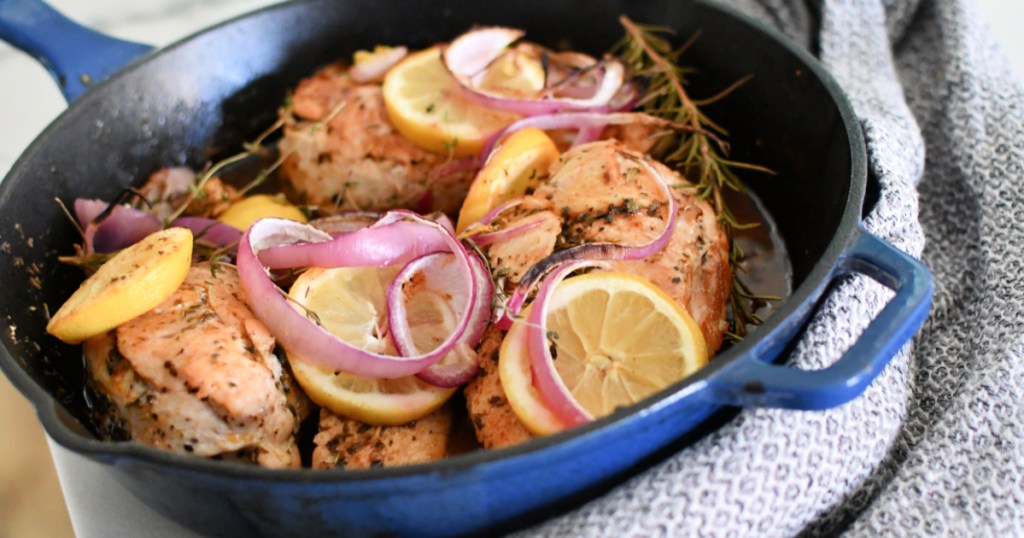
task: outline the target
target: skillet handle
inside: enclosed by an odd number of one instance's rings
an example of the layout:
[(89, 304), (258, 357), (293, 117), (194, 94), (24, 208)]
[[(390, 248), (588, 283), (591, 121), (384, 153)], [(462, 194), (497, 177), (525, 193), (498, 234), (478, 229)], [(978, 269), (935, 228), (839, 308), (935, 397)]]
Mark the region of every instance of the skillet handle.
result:
[(68, 102), (74, 101), (96, 84), (118, 71), (126, 64), (150, 51), (152, 47), (103, 35), (73, 22), (41, 0), (0, 0), (0, 38), (30, 55), (46, 68)]
[(705, 389), (705, 394), (718, 403), (746, 407), (750, 406), (775, 407), (803, 410), (819, 410), (838, 406), (860, 395), (906, 342), (910, 340), (923, 323), (929, 311), (933, 289), (932, 277), (927, 269), (919, 262), (858, 226), (856, 236), (832, 272), (831, 279), (854, 273), (863, 274), (896, 291), (895, 295), (852, 346), (833, 364), (821, 370), (804, 370), (759, 360), (753, 352), (748, 359), (737, 361), (716, 374)]

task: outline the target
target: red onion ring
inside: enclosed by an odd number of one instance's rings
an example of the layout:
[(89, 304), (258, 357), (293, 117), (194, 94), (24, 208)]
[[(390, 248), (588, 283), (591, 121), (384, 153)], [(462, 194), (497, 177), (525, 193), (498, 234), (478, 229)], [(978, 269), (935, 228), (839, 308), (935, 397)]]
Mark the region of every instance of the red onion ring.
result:
[(76, 218), (82, 226), (84, 235), (84, 249), (87, 254), (96, 253), (112, 253), (132, 245), (162, 228), (160, 220), (152, 214), (124, 205), (117, 205), (112, 208), (109, 214), (100, 221), (95, 221), (111, 204), (98, 200), (89, 200), (80, 198), (75, 200), (74, 207)]
[(431, 219), (441, 225), (448, 232), (453, 235), (455, 234), (455, 226), (451, 219), (445, 214), (440, 212), (438, 212), (430, 215), (429, 216)]
[(639, 123), (672, 128), (682, 128), (677, 124), (648, 114), (635, 112), (565, 112), (560, 114), (540, 115), (520, 119), (494, 134), (486, 141), (481, 151), (481, 160), (485, 162), (493, 151), (498, 141), (515, 132), (528, 127), (535, 127), (546, 131), (562, 129), (573, 129), (580, 131), (587, 129), (602, 129), (610, 125), (625, 125)]
[(217, 247), (225, 247), (237, 244), (242, 236), (242, 232), (234, 227), (212, 219), (200, 217), (187, 217), (178, 218), (171, 222), (170, 226), (184, 227), (192, 230), (195, 241), (205, 243)]
[[(493, 292), (490, 276), (479, 257), (472, 256), (474, 287), (474, 296), (461, 301), (461, 308), (471, 308), (471, 321), (463, 336), (445, 357), (417, 374), (422, 380), (437, 386), (448, 387), (460, 386), (477, 375), (479, 364), (474, 348), (481, 339), (490, 317), (490, 303)], [(392, 338), (400, 354), (406, 356), (421, 354), (414, 341), (406, 309), (406, 288), (409, 283), (416, 282), (415, 294), (443, 290), (459, 277), (453, 254), (449, 253), (436, 253), (423, 256), (407, 264), (392, 281), (387, 293), (388, 315)], [(442, 295), (451, 295), (446, 290)]]
[(625, 81), (625, 68), (619, 60), (607, 59), (604, 66), (600, 84), (591, 96), (586, 98), (554, 97), (547, 95), (532, 99), (517, 98), (494, 93), (459, 82), (467, 99), (490, 109), (504, 111), (525, 116), (548, 115), (566, 111), (593, 111), (607, 107), (612, 98), (616, 96)]
[(666, 199), (667, 217), (665, 226), (661, 233), (650, 242), (638, 245), (623, 245), (612, 243), (591, 243), (573, 247), (553, 253), (528, 269), (509, 298), (501, 315), (495, 323), (498, 328), (507, 329), (519, 313), (531, 289), (550, 271), (561, 264), (584, 260), (640, 260), (662, 250), (671, 239), (677, 223), (677, 203), (665, 178), (645, 159), (637, 160), (655, 180)]
[(573, 146), (581, 145), (587, 143), (599, 140), (604, 130), (604, 126), (600, 127), (595, 126), (593, 127), (585, 127), (580, 129), (573, 142)]
[(98, 199), (89, 199), (77, 198), (74, 202), (74, 210), (76, 218), (79, 224), (83, 229), (105, 210), (111, 204)]
[(270, 246), (259, 252), (259, 261), (269, 269), (280, 269), (297, 267), (384, 266), (402, 264), (426, 254), (446, 250), (449, 244), (447, 231), (442, 226), (428, 227), (408, 222), (391, 222), (381, 226), (379, 220), (375, 225), (331, 237), (328, 243), (306, 240)]
[(508, 200), (499, 204), (486, 213), (477, 223), (481, 225), (490, 225), (494, 219), (505, 212), (524, 203), (528, 198), (520, 196)]
[(541, 399), (549, 410), (569, 427), (577, 426), (592, 421), (595, 417), (578, 403), (564, 383), (557, 371), (549, 348), (546, 323), (549, 303), (553, 292), (561, 281), (575, 271), (587, 267), (603, 266), (599, 263), (587, 260), (571, 261), (560, 266), (543, 282), (532, 304), (527, 321), (527, 347), (535, 386)]
[[(444, 66), (458, 83), (468, 99), (488, 108), (529, 116), (554, 113), (569, 110), (591, 110), (606, 106), (618, 93), (625, 81), (626, 66), (616, 58), (608, 57), (566, 78), (537, 98), (517, 98), (480, 88), (480, 83), (488, 67), (503, 54), (508, 47), (524, 35), (521, 30), (499, 27), (487, 27), (469, 31), (456, 38), (443, 51), (442, 58)], [(555, 96), (555, 92), (560, 89), (579, 90), (570, 86), (572, 82), (583, 78), (582, 73), (595, 72), (601, 70), (598, 82), (592, 91), (585, 91), (586, 97)]]
[(521, 234), (539, 225), (543, 222), (541, 219), (524, 219), (509, 227), (494, 231), (477, 233), (470, 236), (475, 243), (479, 246), (485, 246), (494, 243), (504, 241)]
[(510, 45), (526, 34), (522, 30), (503, 27), (483, 27), (471, 30), (454, 39), (443, 51), (443, 63), (461, 84), (476, 84), (485, 71), (505, 50)]
[[(237, 264), (242, 290), (251, 309), (284, 347), (314, 364), (372, 378), (393, 378), (416, 374), (442, 359), (464, 335), (472, 317), (468, 308), (448, 338), (432, 351), (425, 354), (407, 357), (397, 357), (370, 352), (344, 342), (309, 320), (305, 315), (292, 306), (279, 288), (274, 284), (259, 257), (260, 252), (279, 245), (294, 245), (302, 242), (320, 244), (326, 249), (333, 240), (330, 235), (311, 226), (284, 219), (264, 218), (253, 223), (242, 237), (237, 258)], [(446, 246), (457, 258), (459, 267), (463, 268), (463, 276), (458, 282), (462, 288), (459, 292), (466, 297), (473, 297), (475, 286), (472, 264), (468, 254), (454, 236), (444, 233), (447, 237)], [(389, 212), (377, 223), (392, 224), (408, 218), (420, 226), (444, 232), (444, 228), (438, 224), (408, 212)], [(409, 251), (415, 250), (417, 242), (408, 236), (401, 236), (401, 244)], [(337, 262), (341, 260), (337, 257), (327, 256)], [(325, 267), (341, 266), (337, 264)]]

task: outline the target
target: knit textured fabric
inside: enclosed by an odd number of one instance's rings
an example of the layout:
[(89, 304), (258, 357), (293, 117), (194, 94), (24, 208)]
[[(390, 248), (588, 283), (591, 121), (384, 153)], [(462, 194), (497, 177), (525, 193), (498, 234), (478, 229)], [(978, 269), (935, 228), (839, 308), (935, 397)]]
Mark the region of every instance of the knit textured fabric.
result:
[[(858, 399), (824, 413), (748, 408), (721, 428), (586, 505), (522, 532), (532, 536), (689, 536), (896, 535), (1007, 536), (1024, 534), (1024, 407), (1019, 402), (1024, 383), (1024, 193), (1024, 89), (971, 0), (825, 0), (818, 2), (732, 0), (723, 2), (778, 29), (815, 54), (846, 92), (862, 125), (868, 147), (871, 174), (880, 184), (880, 198), (864, 221), (869, 231), (924, 262), (935, 278), (934, 305), (922, 330)], [(828, 294), (789, 361), (806, 370), (824, 367), (839, 357), (893, 294), (864, 276), (845, 280)]]

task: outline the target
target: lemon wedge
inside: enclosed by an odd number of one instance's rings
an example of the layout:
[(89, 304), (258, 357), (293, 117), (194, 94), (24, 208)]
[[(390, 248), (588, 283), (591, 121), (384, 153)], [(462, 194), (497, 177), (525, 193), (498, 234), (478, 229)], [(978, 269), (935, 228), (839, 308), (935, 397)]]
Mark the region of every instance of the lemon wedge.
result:
[(231, 205), (218, 217), (219, 221), (244, 231), (256, 220), (267, 217), (274, 217), (287, 219), (305, 223), (308, 219), (297, 207), (287, 202), (281, 195), (258, 194), (246, 197)]
[(547, 177), (549, 168), (559, 158), (559, 152), (554, 142), (540, 129), (529, 127), (513, 133), (494, 151), (471, 184), (459, 214), (456, 231), (460, 233), (471, 224), (477, 222), (489, 211), (498, 205), (512, 198), (525, 194), (529, 189), (534, 188)]
[[(478, 154), (489, 136), (517, 120), (517, 115), (495, 111), (469, 101), (462, 96), (459, 84), (444, 67), (439, 46), (411, 54), (389, 70), (383, 82), (383, 98), (390, 121), (403, 136), (422, 148), (440, 153), (449, 153), (457, 158)], [(507, 85), (515, 85), (510, 80)]]
[[(327, 269), (311, 268), (301, 275), (290, 288), (289, 295), (297, 304), (315, 313), (324, 329), (350, 344), (377, 353), (397, 355), (387, 331), (386, 288), (397, 272), (397, 268), (352, 267)], [(313, 401), (335, 413), (373, 425), (401, 425), (428, 415), (443, 405), (458, 389), (436, 387), (411, 376), (392, 379), (375, 379), (358, 376), (314, 365), (286, 349), (286, 353), (297, 381)], [(421, 334), (435, 332), (439, 328), (430, 323), (418, 323), (411, 326), (414, 339), (431, 338)], [(418, 313), (430, 308), (429, 304), (412, 308)]]
[[(594, 417), (606, 416), (620, 407), (630, 405), (652, 395), (698, 370), (708, 362), (708, 349), (699, 327), (687, 312), (660, 289), (646, 280), (625, 273), (596, 272), (563, 280), (553, 291), (546, 321), (549, 337), (555, 349), (555, 365), (557, 372), (575, 400)], [(510, 404), (526, 427), (536, 433), (552, 433), (552, 421), (531, 416), (542, 400), (532, 385), (522, 386), (528, 378), (521, 371), (529, 361), (525, 350), (525, 324), (517, 323), (505, 338), (514, 337), (520, 341), (502, 346), (499, 367)], [(523, 326), (520, 332), (514, 332), (516, 326)]]
[(186, 277), (191, 263), (193, 236), (189, 229), (174, 227), (153, 233), (134, 245), (120, 251), (104, 264), (79, 287), (51, 318), (46, 328), (47, 332), (67, 343), (74, 344), (104, 333), (158, 306), (175, 292)]

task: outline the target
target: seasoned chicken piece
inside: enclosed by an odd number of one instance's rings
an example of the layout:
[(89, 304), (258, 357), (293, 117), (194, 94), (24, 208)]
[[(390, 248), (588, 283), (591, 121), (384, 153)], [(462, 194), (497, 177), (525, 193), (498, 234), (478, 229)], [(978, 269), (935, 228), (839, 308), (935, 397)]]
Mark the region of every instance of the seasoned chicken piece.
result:
[(457, 211), (472, 179), (472, 171), (453, 165), (448, 156), (422, 149), (406, 139), (393, 128), (386, 112), (380, 84), (358, 84), (351, 80), (342, 64), (332, 64), (299, 83), (293, 95), (291, 109), (284, 109), (285, 119), (284, 137), (280, 144), (281, 155), (289, 155), (281, 169), (295, 195), (328, 214), (343, 210), (409, 208), (425, 213), (436, 210), (452, 213)]
[(487, 331), (478, 349), (480, 372), (464, 389), (469, 414), (477, 439), (485, 449), (501, 448), (530, 440), (534, 437), (524, 426), (508, 403), (500, 380), (498, 368), (499, 352), (505, 332), (490, 326)]
[(85, 344), (85, 355), (96, 391), (106, 397), (130, 439), (159, 448), (207, 457), (250, 457), (263, 467), (299, 467), (300, 460), (293, 436), (311, 407), (273, 351), (276, 342), (262, 323), (256, 319), (242, 298), (236, 269), (232, 265), (202, 263), (192, 267), (180, 288), (158, 307)]
[(325, 409), (321, 409), (319, 430), (314, 439), (315, 446), (312, 458), (312, 467), (320, 469), (329, 468), (366, 469), (374, 467), (388, 467), (428, 462), (440, 459), (447, 455), (448, 440), (452, 425), (452, 411), (447, 404), (424, 418), (399, 426), (375, 426), (336, 415)]
[[(512, 238), (489, 245), (486, 250), (494, 270), (505, 279), (504, 292), (509, 293), (527, 268), (555, 250), (583, 243), (606, 242), (637, 245), (649, 242), (661, 233), (666, 222), (664, 196), (649, 173), (638, 164), (643, 155), (624, 148), (618, 141), (608, 140), (582, 145), (569, 150), (553, 165), (549, 180), (537, 188), (533, 196), (551, 204), (549, 208), (510, 215), (502, 227), (519, 226), (528, 219), (540, 219), (542, 223), (523, 230)], [(677, 221), (668, 244), (660, 251), (643, 260), (611, 262), (611, 269), (637, 275), (652, 282), (685, 307), (698, 324), (712, 353), (721, 346), (726, 323), (725, 314), (732, 277), (728, 259), (728, 241), (710, 206), (695, 196), (692, 185), (662, 164), (651, 161), (659, 174), (670, 183), (677, 206)], [(497, 362), (503, 333), (491, 327), (478, 349), (481, 366), (480, 375), (465, 388), (468, 411), (479, 442), (486, 448), (497, 448), (527, 441), (532, 437), (508, 405), (498, 374)]]
[[(664, 229), (666, 204), (655, 179), (640, 165), (643, 155), (624, 148), (614, 139), (579, 146), (565, 153), (552, 167), (550, 178), (533, 193), (552, 202), (564, 218), (563, 237), (569, 243), (607, 242), (621, 244), (643, 244), (655, 239)], [(727, 328), (726, 311), (732, 281), (728, 240), (710, 205), (697, 197), (692, 185), (666, 166), (651, 160), (652, 165), (670, 185), (677, 205), (677, 221), (669, 243), (660, 251), (642, 260), (612, 262), (612, 269), (630, 273), (652, 282), (685, 307), (700, 327), (711, 354), (720, 348)]]

